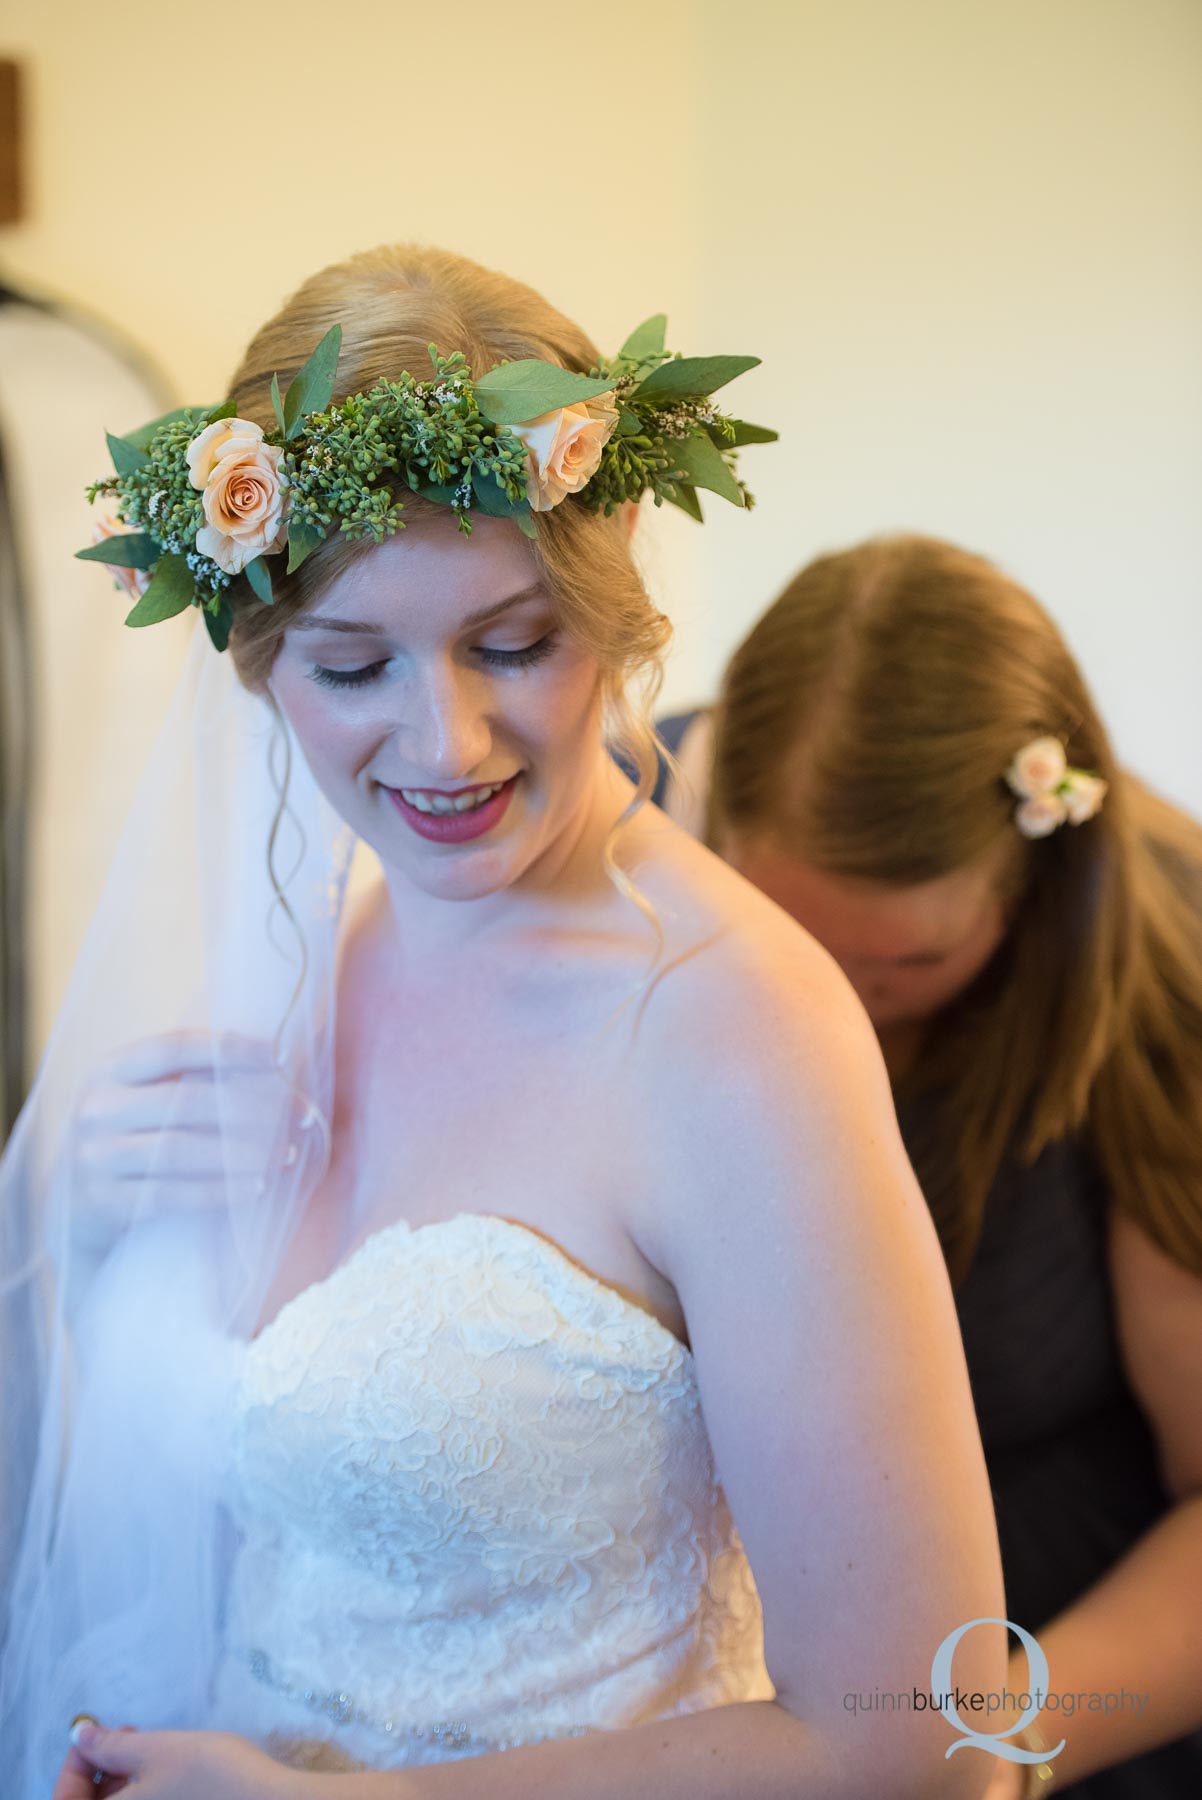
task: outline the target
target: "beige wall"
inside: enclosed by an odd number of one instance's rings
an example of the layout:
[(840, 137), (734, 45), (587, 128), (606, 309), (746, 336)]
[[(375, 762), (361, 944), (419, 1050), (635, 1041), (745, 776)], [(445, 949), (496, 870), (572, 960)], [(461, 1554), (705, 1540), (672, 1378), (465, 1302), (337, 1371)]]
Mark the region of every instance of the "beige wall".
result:
[(138, 0), (100, 11), (77, 0), (42, 0), (6, 40), (28, 62), (33, 216), (3, 241), (8, 273), (88, 302), (148, 345), (186, 399), (216, 400), (246, 336), (302, 276), (332, 257), (395, 236), (442, 242), (531, 280), (610, 348), (646, 313), (668, 311), (674, 348), (759, 353), (765, 365), (738, 384), (738, 411), (782, 428), (781, 446), (745, 453), (744, 470), (761, 503), (749, 518), (713, 501), (704, 530), (664, 508), (641, 526), (641, 552), (659, 598), (679, 624), (666, 701), (707, 696), (727, 653), (788, 574), (812, 553), (890, 526), (937, 531), (995, 556), (1045, 598), (1082, 658), (1127, 760), (1202, 812), (1202, 88), (1202, 10), (1195, 0), (792, 0), (706, 0), (504, 9), (472, 0), (445, 11), (396, 3), (219, 11)]

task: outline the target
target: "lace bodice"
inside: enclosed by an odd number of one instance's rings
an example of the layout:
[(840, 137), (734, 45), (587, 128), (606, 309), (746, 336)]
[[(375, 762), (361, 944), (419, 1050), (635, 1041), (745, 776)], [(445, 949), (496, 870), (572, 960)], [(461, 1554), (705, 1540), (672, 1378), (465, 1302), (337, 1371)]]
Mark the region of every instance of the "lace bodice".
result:
[(229, 1494), (239, 1540), (229, 1587), (215, 1723), (250, 1736), (286, 1763), (314, 1769), (381, 1768), (468, 1756), (540, 1739), (629, 1726), (731, 1702), (775, 1697), (763, 1660), (760, 1600), (714, 1469), (690, 1353), (660, 1321), (595, 1278), (528, 1226), (468, 1212), (415, 1229), (403, 1220), (372, 1235), (340, 1270), (295, 1297), (246, 1349), (239, 1377)]

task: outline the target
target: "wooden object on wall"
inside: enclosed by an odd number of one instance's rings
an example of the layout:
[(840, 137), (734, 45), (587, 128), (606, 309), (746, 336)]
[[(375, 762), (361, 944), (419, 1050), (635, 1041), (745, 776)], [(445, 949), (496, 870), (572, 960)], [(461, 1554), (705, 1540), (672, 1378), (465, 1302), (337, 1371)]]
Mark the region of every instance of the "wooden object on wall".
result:
[(15, 60), (0, 58), (0, 225), (12, 225), (21, 222), (23, 215), (23, 190), (21, 148), (21, 68)]

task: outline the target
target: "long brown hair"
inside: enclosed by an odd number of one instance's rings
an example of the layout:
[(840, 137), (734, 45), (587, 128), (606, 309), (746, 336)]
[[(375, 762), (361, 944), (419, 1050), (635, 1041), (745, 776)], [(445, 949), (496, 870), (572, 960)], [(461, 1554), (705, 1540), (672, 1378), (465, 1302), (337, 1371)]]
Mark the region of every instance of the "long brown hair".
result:
[[(716, 712), (706, 837), (715, 850), (729, 833), (765, 831), (783, 848), (827, 872), (901, 886), (937, 879), (996, 852), (1009, 929), (989, 965), (932, 1020), (915, 1064), (893, 1083), (898, 1104), (923, 1097), (912, 1153), (954, 1280), (962, 1279), (977, 1245), (986, 1195), (1008, 1146), (1029, 1162), (1051, 1141), (1079, 1131), (1088, 1138), (1115, 1202), (1179, 1263), (1202, 1274), (1202, 827), (1118, 765), (1092, 696), (1061, 634), (1039, 601), (985, 558), (932, 538), (897, 534), (816, 559), (795, 577), (737, 650), (726, 672)], [(1086, 823), (1031, 842), (1017, 831), (1003, 772), (1020, 746), (1042, 734), (1061, 738), (1071, 765), (1095, 771), (1110, 785), (1102, 811)]]
[[(585, 374), (598, 362), (598, 350), (584, 332), (529, 286), (453, 252), (402, 242), (357, 254), (312, 276), (254, 336), (229, 386), (238, 415), (269, 429), (273, 424), (271, 377), (278, 375), (282, 391), (327, 331), (336, 323), (343, 328), (334, 402), (404, 371), (429, 380), (431, 342), (445, 355), (461, 351), (474, 377), (503, 361), (537, 357)], [(530, 547), (547, 585), (557, 623), (599, 660), (608, 740), (637, 770), (636, 792), (604, 848), (609, 878), (659, 927), (652, 910), (613, 856), (617, 833), (653, 790), (658, 767), (651, 718), (673, 629), (648, 596), (633, 559), (623, 519), (594, 513), (570, 498), (538, 517), (538, 537)], [(242, 577), (229, 590), (235, 613), (229, 650), (242, 682), (271, 701), (265, 685), (288, 623), (354, 561), (373, 552), (372, 540), (350, 540), (335, 532), (289, 577), (278, 558), (273, 561), (274, 604), (266, 606), (256, 600)], [(398, 485), (406, 529), (419, 528), (447, 510)]]

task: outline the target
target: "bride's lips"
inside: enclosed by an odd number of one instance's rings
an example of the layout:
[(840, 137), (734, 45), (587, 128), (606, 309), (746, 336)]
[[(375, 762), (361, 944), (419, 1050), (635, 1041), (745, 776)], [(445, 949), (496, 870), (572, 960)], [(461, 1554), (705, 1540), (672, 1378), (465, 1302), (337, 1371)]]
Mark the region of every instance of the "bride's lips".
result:
[(460, 813), (453, 812), (442, 814), (423, 812), (406, 801), (398, 789), (380, 784), (398, 812), (418, 835), (427, 840), (442, 843), (461, 843), (480, 837), (496, 826), (508, 808), (519, 774), (511, 777), (483, 804)]

